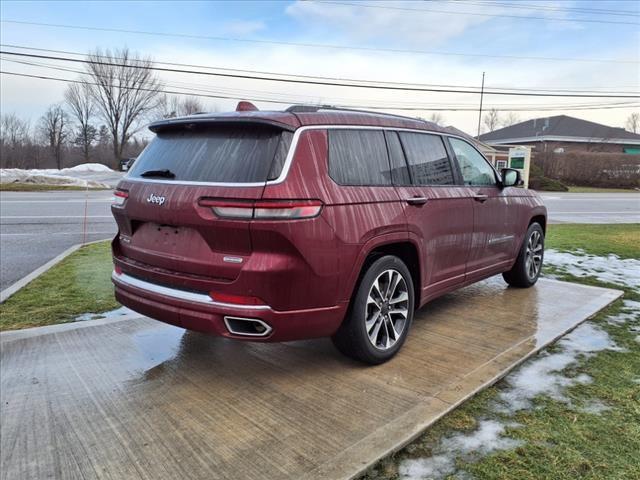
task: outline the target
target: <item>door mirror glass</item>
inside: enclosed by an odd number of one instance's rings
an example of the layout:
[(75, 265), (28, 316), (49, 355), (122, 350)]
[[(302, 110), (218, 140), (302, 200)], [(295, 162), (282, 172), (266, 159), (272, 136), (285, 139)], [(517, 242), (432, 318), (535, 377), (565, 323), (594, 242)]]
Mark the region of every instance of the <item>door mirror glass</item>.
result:
[(507, 187), (521, 185), (522, 183), (520, 176), (520, 172), (515, 169), (505, 168), (501, 170), (502, 178), (502, 186)]

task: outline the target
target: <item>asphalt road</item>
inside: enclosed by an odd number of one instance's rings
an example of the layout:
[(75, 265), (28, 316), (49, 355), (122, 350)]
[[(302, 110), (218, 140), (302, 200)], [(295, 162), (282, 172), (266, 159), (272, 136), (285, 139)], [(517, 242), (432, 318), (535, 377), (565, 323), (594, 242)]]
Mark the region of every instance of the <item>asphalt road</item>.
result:
[[(85, 192), (77, 191), (60, 191), (56, 192), (0, 192), (0, 290), (4, 289), (71, 246), (83, 242), (83, 228), (86, 203), (87, 225), (86, 241), (110, 238), (117, 230), (110, 212), (110, 200), (112, 195), (110, 191)], [(548, 208), (551, 223), (640, 223), (640, 194), (626, 193), (575, 194), (567, 193), (544, 193), (543, 198)]]
[[(0, 290), (4, 289), (75, 244), (81, 243), (85, 239), (89, 241), (110, 238), (116, 231), (116, 226), (110, 211), (112, 191), (94, 191), (86, 193), (81, 191), (58, 191), (56, 192), (0, 192)], [(86, 207), (86, 236), (83, 235)]]
[(640, 223), (640, 193), (558, 193), (554, 192), (541, 194), (548, 211), (550, 223)]

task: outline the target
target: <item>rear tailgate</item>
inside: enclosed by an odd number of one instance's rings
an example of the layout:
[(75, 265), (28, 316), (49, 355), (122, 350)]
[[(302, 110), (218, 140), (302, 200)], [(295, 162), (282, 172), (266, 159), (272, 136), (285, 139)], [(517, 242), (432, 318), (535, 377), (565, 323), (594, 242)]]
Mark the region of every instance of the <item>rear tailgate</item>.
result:
[(224, 125), (201, 125), (196, 129), (176, 128), (160, 133), (140, 156), (125, 179), (119, 184), (117, 194), (121, 199), (121, 205), (113, 205), (112, 210), (119, 227), (119, 235), (114, 244), (114, 254), (137, 275), (151, 280), (161, 278), (163, 282), (198, 290), (206, 288), (209, 281), (232, 281), (237, 277), (252, 251), (249, 222), (235, 219), (224, 219), (216, 215), (210, 205), (212, 201), (219, 202), (250, 203), (260, 199), (267, 181), (279, 176), (291, 141), (291, 133), (271, 126), (262, 126), (237, 124), (232, 126)]

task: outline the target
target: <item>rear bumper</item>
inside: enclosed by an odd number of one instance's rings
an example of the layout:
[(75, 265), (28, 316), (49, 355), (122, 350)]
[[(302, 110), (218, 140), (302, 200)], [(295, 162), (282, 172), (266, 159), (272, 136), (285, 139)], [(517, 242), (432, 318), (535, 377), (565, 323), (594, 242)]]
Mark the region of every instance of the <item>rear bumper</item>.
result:
[[(115, 287), (115, 294), (118, 301), (132, 310), (160, 321), (191, 330), (243, 340), (276, 342), (330, 336), (337, 330), (345, 314), (347, 305), (288, 311), (277, 311), (266, 305), (239, 305), (216, 302), (205, 294), (172, 288), (142, 280), (125, 274), (118, 274), (114, 272), (111, 277)], [(230, 332), (225, 321), (225, 317), (248, 319), (255, 319), (265, 323), (271, 329), (265, 336), (239, 335)]]

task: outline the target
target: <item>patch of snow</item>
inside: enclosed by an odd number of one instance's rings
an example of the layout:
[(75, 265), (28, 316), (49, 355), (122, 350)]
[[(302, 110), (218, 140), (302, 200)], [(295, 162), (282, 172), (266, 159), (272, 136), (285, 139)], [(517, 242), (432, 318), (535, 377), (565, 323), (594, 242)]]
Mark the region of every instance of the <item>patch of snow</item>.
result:
[(606, 411), (611, 410), (611, 407), (598, 400), (595, 400), (590, 402), (578, 410), (584, 413), (598, 415)]
[(567, 402), (563, 392), (566, 388), (577, 384), (590, 383), (590, 376), (583, 374), (573, 378), (563, 375), (561, 371), (576, 364), (578, 360), (587, 357), (604, 350), (624, 351), (611, 339), (607, 332), (592, 323), (584, 323), (564, 337), (558, 343), (562, 350), (555, 353), (544, 352), (531, 360), (505, 378), (509, 388), (500, 393), (496, 410), (503, 413), (513, 414), (519, 410), (531, 408), (533, 399), (538, 396), (545, 395), (558, 401)]
[(633, 288), (640, 288), (640, 260), (634, 259), (623, 259), (615, 255), (611, 254), (607, 256), (597, 256), (584, 253), (579, 251), (575, 253), (561, 252), (550, 249), (545, 251), (544, 260), (545, 264), (553, 266), (563, 273), (570, 274), (579, 277), (593, 277), (600, 281), (614, 284), (623, 285)]
[(522, 444), (519, 440), (512, 439), (504, 436), (505, 429), (509, 426), (517, 426), (513, 424), (506, 424), (493, 420), (482, 420), (475, 431), (468, 434), (457, 434), (444, 439), (440, 444), (435, 455), (431, 457), (420, 459), (412, 459), (403, 461), (399, 468), (400, 479), (421, 479), (442, 478), (455, 472), (456, 468), (455, 461), (458, 456), (462, 456), (469, 460), (477, 459), (494, 451), (512, 449)]

